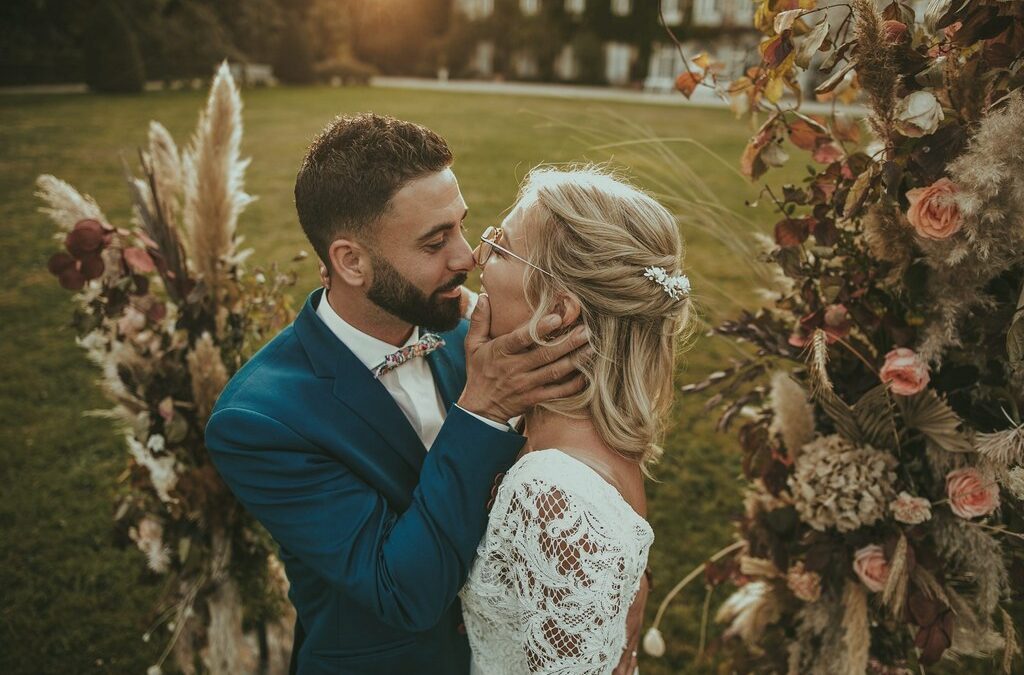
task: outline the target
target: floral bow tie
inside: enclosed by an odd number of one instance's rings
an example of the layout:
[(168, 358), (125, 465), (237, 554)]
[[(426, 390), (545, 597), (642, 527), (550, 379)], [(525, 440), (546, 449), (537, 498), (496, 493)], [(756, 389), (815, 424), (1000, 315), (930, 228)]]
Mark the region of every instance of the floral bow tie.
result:
[(425, 356), (445, 345), (445, 341), (439, 335), (432, 333), (424, 333), (417, 342), (406, 346), (385, 357), (384, 361), (372, 369), (373, 377), (377, 379), (406, 362), (416, 357)]

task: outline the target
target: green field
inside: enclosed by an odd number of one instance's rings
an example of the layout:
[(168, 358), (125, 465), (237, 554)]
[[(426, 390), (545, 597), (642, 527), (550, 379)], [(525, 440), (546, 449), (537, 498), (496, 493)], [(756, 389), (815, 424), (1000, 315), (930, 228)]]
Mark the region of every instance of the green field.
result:
[[(47, 258), (60, 245), (52, 239), (53, 225), (37, 209), (33, 183), (39, 173), (53, 173), (95, 197), (113, 222), (127, 223), (129, 209), (118, 153), (130, 158), (144, 141), (149, 119), (161, 120), (183, 146), (205, 97), (200, 92), (174, 92), (124, 98), (76, 95), (0, 97), (0, 348), (0, 479), (3, 485), (0, 512), (0, 673), (141, 673), (155, 660), (164, 639), (140, 640), (161, 581), (144, 575), (141, 554), (114, 546), (111, 499), (127, 454), (108, 422), (82, 413), (106, 405), (93, 383), (96, 376), (67, 326), (73, 303), (45, 268)], [(469, 226), (472, 237), (500, 218), (527, 169), (539, 163), (614, 159), (640, 170), (642, 182), (663, 193), (689, 194), (704, 206), (678, 205), (688, 246), (687, 267), (708, 317), (721, 317), (756, 301), (749, 258), (735, 246), (735, 217), (712, 217), (715, 201), (755, 221), (766, 233), (773, 222), (768, 208), (743, 206), (758, 195), (733, 169), (751, 130), (725, 111), (543, 99), (365, 89), (260, 89), (246, 92), (244, 155), (253, 157), (246, 189), (260, 198), (244, 214), (238, 228), (255, 251), (251, 264), (285, 264), (306, 244), (296, 220), (292, 200), (293, 176), (309, 139), (333, 114), (370, 110), (424, 123), (446, 137), (456, 153), (455, 169), (471, 211)], [(649, 618), (671, 585), (706, 557), (731, 541), (731, 518), (741, 510), (738, 454), (731, 435), (715, 435), (698, 401), (678, 403), (657, 482), (649, 485), (651, 521), (657, 536), (651, 561), (657, 584), (648, 606)], [(670, 652), (663, 660), (641, 659), (645, 674), (711, 671), (694, 665), (704, 590), (699, 582), (678, 597), (663, 626)], [(736, 351), (721, 340), (701, 338), (681, 361), (680, 384), (722, 367)], [(689, 142), (598, 150), (595, 139), (627, 141), (648, 132), (657, 136), (699, 139), (724, 163)], [(312, 257), (298, 266), (297, 302), (317, 281)], [(794, 180), (805, 170), (796, 156), (784, 173)], [(670, 147), (675, 160), (654, 155)]]

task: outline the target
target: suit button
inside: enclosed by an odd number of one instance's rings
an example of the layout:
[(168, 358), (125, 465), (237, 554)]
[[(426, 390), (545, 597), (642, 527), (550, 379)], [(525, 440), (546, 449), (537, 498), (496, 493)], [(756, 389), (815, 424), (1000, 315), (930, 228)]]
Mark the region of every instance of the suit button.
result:
[(464, 623), (459, 623), (457, 627), (457, 631), (459, 634), (466, 635), (467, 631), (466, 627)]

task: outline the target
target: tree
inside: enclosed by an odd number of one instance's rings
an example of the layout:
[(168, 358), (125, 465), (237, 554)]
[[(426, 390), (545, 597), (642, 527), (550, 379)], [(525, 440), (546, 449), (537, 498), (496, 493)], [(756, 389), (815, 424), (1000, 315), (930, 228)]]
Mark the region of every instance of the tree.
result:
[(307, 25), (300, 14), (292, 12), (287, 17), (283, 34), (278, 49), (278, 54), (274, 66), (275, 74), (281, 82), (288, 84), (308, 84), (315, 80), (314, 63), (310, 36)]
[(135, 35), (122, 13), (108, 0), (101, 0), (87, 17), (85, 25), (83, 48), (86, 84), (94, 91), (108, 93), (137, 93), (142, 91), (145, 83), (144, 67)]

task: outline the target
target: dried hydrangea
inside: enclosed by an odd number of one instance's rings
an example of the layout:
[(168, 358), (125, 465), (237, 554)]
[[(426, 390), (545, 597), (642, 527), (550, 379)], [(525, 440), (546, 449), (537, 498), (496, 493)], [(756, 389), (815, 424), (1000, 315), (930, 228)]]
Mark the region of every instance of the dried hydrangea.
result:
[(1018, 500), (1024, 500), (1024, 467), (1018, 466), (1011, 469), (1008, 473), (1004, 481), (1004, 485), (1011, 494)]
[(849, 532), (864, 526), (871, 525), (885, 517), (887, 507), (896, 495), (894, 490), (896, 459), (892, 455), (869, 447), (857, 447), (837, 434), (816, 439), (803, 448), (789, 482), (794, 504), (801, 519), (816, 530), (823, 531), (832, 526), (842, 532)]

